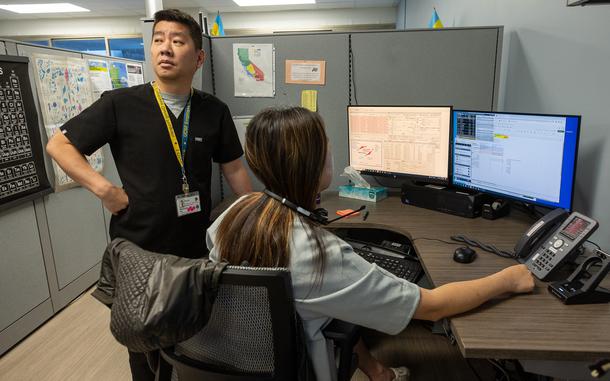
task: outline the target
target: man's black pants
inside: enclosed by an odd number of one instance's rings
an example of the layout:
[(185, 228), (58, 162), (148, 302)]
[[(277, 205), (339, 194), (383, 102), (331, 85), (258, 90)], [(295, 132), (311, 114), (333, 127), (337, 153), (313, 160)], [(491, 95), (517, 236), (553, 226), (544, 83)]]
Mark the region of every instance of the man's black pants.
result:
[(154, 381), (155, 375), (149, 364), (146, 353), (141, 353), (129, 351), (129, 360), (132, 377), (133, 381)]

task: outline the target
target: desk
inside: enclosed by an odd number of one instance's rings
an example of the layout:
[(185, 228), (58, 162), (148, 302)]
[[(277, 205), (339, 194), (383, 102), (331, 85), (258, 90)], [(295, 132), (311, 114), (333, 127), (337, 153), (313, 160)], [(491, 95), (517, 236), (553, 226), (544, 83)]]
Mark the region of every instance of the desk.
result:
[[(483, 358), (536, 360), (590, 361), (610, 357), (610, 304), (565, 306), (548, 292), (546, 283), (537, 280), (533, 293), (514, 296), (510, 298), (491, 301), (470, 312), (451, 318), (450, 323), (462, 354), (467, 358)], [(451, 235), (462, 234), (496, 245), (499, 249), (512, 250), (520, 237), (533, 222), (531, 218), (514, 210), (510, 216), (496, 220), (469, 219), (402, 204), (396, 195), (376, 203), (366, 202), (338, 197), (336, 193), (327, 192), (322, 195), (322, 206), (329, 211), (329, 218), (333, 218), (334, 212), (339, 209), (356, 208), (365, 203), (370, 214), (365, 222), (360, 216), (347, 218), (334, 223), (331, 227), (362, 227), (388, 229), (403, 234), (412, 240), (422, 237), (439, 238), (447, 241)], [(413, 244), (427, 274), (434, 286), (440, 286), (449, 282), (473, 279), (489, 275), (516, 262), (477, 249), (478, 257), (472, 264), (462, 264), (452, 261), (452, 255), (455, 247), (435, 241), (415, 240)]]

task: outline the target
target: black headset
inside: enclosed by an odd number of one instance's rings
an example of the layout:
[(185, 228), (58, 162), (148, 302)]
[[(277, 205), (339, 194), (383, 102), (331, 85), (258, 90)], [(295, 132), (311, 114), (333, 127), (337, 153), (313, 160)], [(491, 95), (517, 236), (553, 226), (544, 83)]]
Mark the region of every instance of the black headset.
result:
[(283, 205), (296, 212), (310, 219), (315, 222), (319, 223), (323, 225), (327, 225), (341, 219), (366, 209), (366, 205), (363, 205), (358, 209), (339, 217), (329, 220), (327, 216), (328, 214), (326, 210), (322, 208), (317, 209), (313, 211), (309, 211), (278, 195), (272, 192), (265, 188), (264, 193), (270, 197), (278, 201)]

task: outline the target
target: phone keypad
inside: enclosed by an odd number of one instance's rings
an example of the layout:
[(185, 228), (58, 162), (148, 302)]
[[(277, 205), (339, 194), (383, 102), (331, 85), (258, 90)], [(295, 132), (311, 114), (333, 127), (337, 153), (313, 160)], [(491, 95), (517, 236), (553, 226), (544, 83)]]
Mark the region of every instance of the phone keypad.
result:
[(553, 239), (547, 242), (549, 243), (540, 249), (543, 249), (540, 251), (533, 257), (532, 262), (533, 267), (540, 272), (549, 272), (555, 265), (555, 259), (557, 254), (563, 252), (565, 247), (570, 245), (562, 239), (554, 235)]

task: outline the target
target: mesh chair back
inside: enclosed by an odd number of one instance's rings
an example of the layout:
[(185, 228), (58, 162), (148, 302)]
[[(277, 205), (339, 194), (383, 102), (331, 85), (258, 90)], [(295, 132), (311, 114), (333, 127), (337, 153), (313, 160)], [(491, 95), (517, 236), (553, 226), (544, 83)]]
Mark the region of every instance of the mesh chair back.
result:
[(256, 268), (228, 266), (221, 278), (218, 292), (208, 324), (195, 336), (175, 346), (174, 351), (169, 351), (169, 355), (180, 363), (174, 364), (174, 379), (181, 381), (190, 381), (194, 376), (198, 379), (231, 380), (279, 380), (296, 379), (297, 368), (296, 364), (297, 338), (296, 314), (294, 310), (290, 274), (286, 268)]

